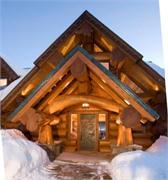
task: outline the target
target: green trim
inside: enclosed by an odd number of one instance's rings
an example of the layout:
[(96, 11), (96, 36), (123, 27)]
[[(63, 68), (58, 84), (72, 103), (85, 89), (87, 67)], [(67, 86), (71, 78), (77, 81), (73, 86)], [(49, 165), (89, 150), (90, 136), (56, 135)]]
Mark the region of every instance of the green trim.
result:
[(66, 57), (62, 59), (56, 67), (47, 75), (45, 79), (40, 82), (34, 89), (31, 93), (16, 109), (10, 114), (9, 118), (13, 118), (29, 101), (29, 100), (33, 98), (33, 97), (48, 81), (55, 73), (59, 71), (68, 60), (78, 51), (79, 51), (84, 55), (94, 64), (102, 71), (113, 81), (123, 90), (128, 94), (135, 100), (147, 111), (156, 119), (159, 119), (159, 114), (148, 105), (139, 97), (134, 93), (134, 91), (124, 84), (110, 71), (104, 67), (101, 63), (94, 59), (94, 57), (92, 56), (85, 50), (78, 45), (66, 56)]

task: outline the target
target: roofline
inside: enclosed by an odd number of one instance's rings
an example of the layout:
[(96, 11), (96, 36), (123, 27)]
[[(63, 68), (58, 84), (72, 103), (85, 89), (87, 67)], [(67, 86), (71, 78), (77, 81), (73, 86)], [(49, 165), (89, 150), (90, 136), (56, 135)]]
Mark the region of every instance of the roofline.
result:
[(1, 63), (2, 63), (6, 64), (4, 65), (7, 66), (7, 67), (11, 72), (13, 75), (14, 76), (15, 76), (14, 80), (13, 81), (20, 77), (15, 71), (4, 59), (4, 57), (3, 59), (0, 55), (0, 59)]
[(97, 61), (95, 60), (93, 56), (92, 56), (85, 50), (78, 45), (76, 47), (72, 49), (72, 50), (66, 57), (62, 59), (56, 67), (47, 75), (45, 79), (38, 84), (28, 97), (11, 113), (9, 117), (10, 119), (14, 118), (14, 117), (33, 97), (46, 83), (53, 75), (61, 69), (64, 65), (75, 53), (79, 51), (85, 56), (93, 63), (102, 71), (113, 81), (123, 90), (130, 96), (141, 106), (152, 116), (156, 119), (159, 119), (159, 117), (158, 113), (149, 106), (139, 97), (127, 86), (120, 81), (112, 72), (108, 70), (102, 65)]
[(48, 56), (53, 48), (58, 44), (59, 44), (66, 34), (73, 30), (78, 24), (79, 23), (84, 19), (88, 20), (86, 21), (91, 21), (95, 24), (98, 23), (98, 25), (97, 26), (107, 32), (104, 33), (111, 38), (112, 38), (113, 41), (118, 44), (119, 43), (120, 48), (124, 49), (128, 49), (125, 51), (129, 51), (129, 54), (134, 58), (138, 60), (142, 59), (143, 57), (138, 51), (131, 46), (125, 41), (115, 33), (106, 26), (94, 16), (89, 12), (86, 10), (68, 27), (49, 47), (34, 61), (35, 66), (36, 65), (38, 65), (44, 57)]

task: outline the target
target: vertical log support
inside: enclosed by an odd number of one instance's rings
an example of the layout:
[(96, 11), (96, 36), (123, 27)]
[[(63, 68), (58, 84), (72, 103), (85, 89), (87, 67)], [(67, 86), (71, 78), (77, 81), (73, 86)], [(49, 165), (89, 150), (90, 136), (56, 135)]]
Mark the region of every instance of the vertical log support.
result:
[(54, 144), (53, 136), (52, 133), (52, 129), (50, 125), (46, 125), (39, 128), (39, 133), (38, 142), (41, 144), (51, 144), (49, 145)]
[(117, 146), (125, 146), (133, 144), (132, 129), (130, 128), (126, 128), (124, 125), (120, 124), (118, 129), (118, 133)]
[(59, 117), (53, 115), (49, 115), (43, 112), (40, 113), (42, 119), (44, 120), (42, 121), (41, 121), (39, 125), (40, 125), (39, 130), (38, 142), (42, 144), (50, 144), (50, 145), (54, 144), (53, 134), (52, 131), (52, 127), (50, 126), (58, 124), (60, 121)]

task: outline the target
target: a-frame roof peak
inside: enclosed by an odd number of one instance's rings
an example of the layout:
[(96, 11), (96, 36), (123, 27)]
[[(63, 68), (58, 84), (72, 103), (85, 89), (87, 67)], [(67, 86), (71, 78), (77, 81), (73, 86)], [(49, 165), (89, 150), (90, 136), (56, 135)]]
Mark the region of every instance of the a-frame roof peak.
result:
[(46, 59), (46, 57), (50, 55), (53, 51), (57, 50), (57, 46), (61, 43), (67, 38), (68, 34), (72, 34), (80, 25), (82, 23), (85, 21), (87, 21), (92, 26), (98, 30), (115, 43), (124, 51), (134, 58), (134, 59), (139, 60), (143, 58), (143, 56), (126, 42), (115, 33), (106, 26), (88, 11), (86, 10), (67, 28), (49, 47), (34, 63), (36, 65), (40, 64), (40, 63)]

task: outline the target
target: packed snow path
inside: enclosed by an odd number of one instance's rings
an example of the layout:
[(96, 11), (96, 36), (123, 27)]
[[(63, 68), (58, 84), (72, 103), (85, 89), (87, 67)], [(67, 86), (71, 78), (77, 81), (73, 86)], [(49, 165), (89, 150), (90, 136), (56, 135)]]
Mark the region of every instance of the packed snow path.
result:
[(56, 160), (48, 166), (46, 167), (46, 171), (57, 179), (62, 180), (110, 180), (112, 179), (107, 169), (106, 162), (105, 164), (97, 163), (82, 163), (63, 161)]

